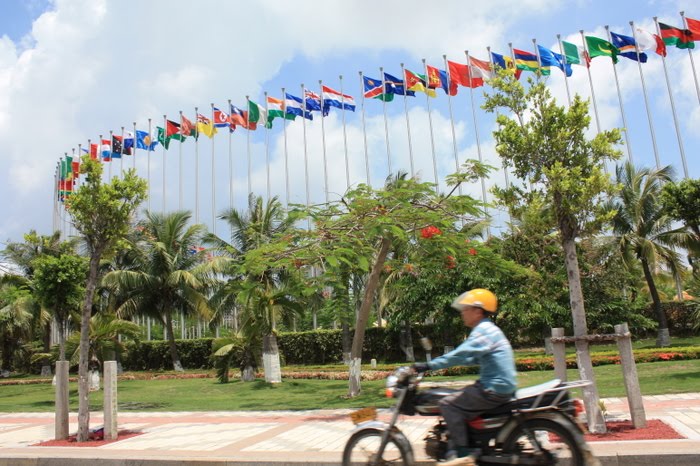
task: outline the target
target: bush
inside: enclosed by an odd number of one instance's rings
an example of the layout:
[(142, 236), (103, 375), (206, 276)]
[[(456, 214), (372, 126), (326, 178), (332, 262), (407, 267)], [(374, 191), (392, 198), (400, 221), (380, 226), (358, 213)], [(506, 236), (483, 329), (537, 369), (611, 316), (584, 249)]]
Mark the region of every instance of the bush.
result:
[[(172, 369), (172, 362), (167, 341), (154, 341), (126, 342), (127, 352), (122, 363), (125, 370), (165, 370)], [(212, 338), (184, 340), (176, 340), (178, 354), (184, 368), (191, 369), (204, 369), (212, 367), (209, 358), (212, 352)]]

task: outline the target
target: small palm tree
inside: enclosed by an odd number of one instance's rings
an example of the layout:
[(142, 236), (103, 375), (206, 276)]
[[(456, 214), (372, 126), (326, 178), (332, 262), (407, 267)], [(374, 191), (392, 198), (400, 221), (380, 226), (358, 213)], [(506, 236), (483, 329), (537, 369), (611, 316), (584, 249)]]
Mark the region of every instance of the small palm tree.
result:
[(188, 225), (191, 216), (189, 212), (176, 212), (164, 215), (148, 212), (144, 221), (139, 227), (140, 233), (131, 245), (134, 255), (129, 269), (111, 271), (104, 276), (103, 285), (111, 291), (119, 302), (116, 308), (117, 315), (126, 318), (136, 315), (149, 316), (158, 320), (163, 324), (168, 342), (174, 370), (183, 371), (177, 350), (173, 328), (173, 318), (176, 312), (198, 316), (207, 319), (211, 316), (207, 296), (215, 281), (210, 268), (204, 261), (205, 254), (200, 246), (204, 235), (204, 225)]
[[(120, 337), (124, 337), (132, 339), (137, 339), (140, 335), (140, 327), (135, 323), (117, 318), (116, 314), (104, 313), (99, 313), (92, 316), (90, 320), (89, 341), (89, 359), (98, 361), (102, 367), (105, 360), (111, 360), (117, 354), (123, 354), (126, 350), (125, 345), (120, 341)], [(79, 359), (80, 332), (76, 330), (68, 339), (66, 343), (68, 351), (71, 355), (71, 363), (77, 364)]]
[(655, 281), (655, 271), (660, 261), (666, 266), (675, 277), (679, 274), (682, 268), (680, 256), (674, 248), (689, 243), (688, 232), (685, 228), (673, 228), (673, 218), (661, 208), (660, 197), (664, 183), (671, 181), (673, 173), (670, 166), (657, 169), (642, 168), (637, 170), (630, 162), (616, 168), (617, 181), (620, 186), (620, 193), (611, 201), (611, 207), (616, 212), (612, 222), (613, 232), (624, 260), (630, 267), (635, 260), (640, 262), (653, 304), (658, 324), (657, 346), (667, 346), (671, 343), (666, 316), (661, 306), (661, 300)]

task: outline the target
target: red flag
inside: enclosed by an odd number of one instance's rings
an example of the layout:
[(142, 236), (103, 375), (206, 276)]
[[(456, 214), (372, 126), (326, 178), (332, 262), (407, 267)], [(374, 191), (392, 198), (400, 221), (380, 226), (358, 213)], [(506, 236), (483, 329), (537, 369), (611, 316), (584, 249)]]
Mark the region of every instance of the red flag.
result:
[(471, 88), (483, 86), (483, 79), (472, 75), (471, 69), (468, 65), (454, 62), (448, 61), (448, 65), (450, 76), (450, 90), (458, 84), (465, 87), (471, 87)]
[(91, 160), (98, 160), (98, 151), (99, 145), (96, 143), (91, 143), (90, 146), (90, 152), (89, 152)]
[(191, 136), (195, 134), (196, 130), (194, 124), (188, 119), (183, 115), (181, 115), (181, 119), (180, 134), (184, 135), (185, 136)]
[(177, 134), (180, 132), (180, 125), (177, 123), (170, 120), (167, 120), (166, 125), (166, 138)]
[(685, 17), (687, 28), (691, 33), (691, 38), (694, 42), (700, 40), (700, 20), (690, 19), (692, 18)]
[(72, 167), (73, 176), (74, 178), (78, 178), (80, 174), (80, 162), (76, 160), (77, 161), (72, 161)]
[(661, 55), (665, 57), (667, 56), (666, 45), (662, 38), (659, 35), (653, 34), (656, 44), (656, 48), (655, 52), (659, 55)]

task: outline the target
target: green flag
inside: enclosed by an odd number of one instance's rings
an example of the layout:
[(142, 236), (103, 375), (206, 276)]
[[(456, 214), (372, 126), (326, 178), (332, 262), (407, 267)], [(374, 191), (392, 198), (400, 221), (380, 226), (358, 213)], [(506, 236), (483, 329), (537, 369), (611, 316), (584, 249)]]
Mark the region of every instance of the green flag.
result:
[(597, 56), (607, 56), (612, 58), (614, 64), (618, 62), (617, 56), (620, 52), (619, 49), (609, 42), (600, 38), (592, 36), (585, 36), (587, 46), (590, 57), (593, 58)]

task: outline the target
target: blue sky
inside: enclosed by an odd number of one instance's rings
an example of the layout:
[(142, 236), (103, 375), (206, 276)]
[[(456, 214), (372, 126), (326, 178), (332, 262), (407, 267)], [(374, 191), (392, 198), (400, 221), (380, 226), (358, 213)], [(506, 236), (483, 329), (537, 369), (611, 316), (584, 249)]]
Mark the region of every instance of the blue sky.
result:
[[(287, 122), (286, 164), (283, 126), (278, 119), (270, 132), (239, 130), (230, 137), (226, 133), (174, 146), (164, 155), (159, 147), (149, 158), (144, 151), (111, 164), (112, 175), (132, 166), (151, 181), (151, 208), (171, 210), (183, 206), (213, 229), (213, 215), (230, 206), (244, 207), (249, 181), (257, 195), (279, 195), (283, 202), (305, 203), (307, 183), (311, 202), (324, 201), (326, 178), (331, 198), (338, 198), (350, 183), (367, 182), (358, 70), (378, 78), (380, 66), (395, 76), (401, 75), (400, 62), (413, 71), (422, 71), (421, 59), (442, 68), (442, 57), (465, 63), (464, 49), (476, 58), (487, 59), (486, 46), (507, 54), (509, 41), (518, 49), (533, 50), (532, 39), (558, 51), (556, 35), (580, 44), (579, 30), (604, 38), (606, 24), (615, 32), (630, 35), (629, 20), (648, 31), (654, 28), (652, 17), (680, 26), (679, 10), (692, 18), (700, 18), (700, 4), (692, 1), (616, 1), (496, 0), (488, 2), (447, 1), (430, 4), (413, 0), (377, 2), (328, 0), (324, 2), (275, 0), (228, 2), (205, 0), (195, 3), (176, 0), (30, 0), (4, 0), (0, 17), (0, 159), (6, 164), (0, 190), (3, 201), (0, 240), (19, 240), (31, 227), (48, 234), (53, 225), (53, 176), (57, 159), (112, 131), (147, 129), (149, 118), (161, 127), (164, 114), (176, 121), (180, 110), (192, 120), (195, 106), (208, 115), (211, 102), (224, 109), (228, 99), (242, 108), (246, 95), (262, 105), (264, 92), (280, 98), (282, 88), (299, 96), (301, 83), (319, 93), (319, 80), (339, 91), (341, 74), (345, 93), (353, 95), (358, 104), (357, 113), (346, 112), (344, 133), (341, 112), (334, 111), (322, 122), (318, 117), (308, 124), (305, 158), (302, 121)], [(472, 119), (470, 90), (463, 87), (451, 101), (456, 141), (454, 145), (447, 98), (442, 93), (430, 102), (438, 181), (444, 187), (444, 176), (454, 171), (456, 144), (458, 160), (481, 157), (500, 168), (493, 146), (494, 116), (478, 109), (489, 86), (473, 90), (477, 124)], [(700, 177), (699, 139), (700, 107), (687, 52), (670, 48), (667, 61), (690, 177)], [(680, 153), (660, 57), (652, 53), (643, 68), (661, 163), (673, 165), (682, 178)], [(653, 166), (654, 156), (638, 67), (623, 57), (617, 67), (633, 158), (638, 165)], [(419, 94), (407, 102), (415, 171), (424, 179), (433, 182), (433, 160), (425, 95)], [(377, 187), (388, 173), (383, 104), (374, 100), (365, 102), (367, 144), (371, 183)], [(610, 60), (596, 58), (591, 69), (602, 129), (622, 126), (620, 106)], [(392, 171), (409, 169), (408, 133), (403, 98), (386, 105)], [(570, 89), (588, 98), (591, 92), (585, 68), (575, 66)], [(547, 82), (556, 97), (566, 103), (564, 76), (556, 69)], [(488, 187), (506, 182), (499, 168), (486, 183)], [(481, 198), (481, 186), (466, 186), (464, 191)], [(248, 153), (252, 178), (248, 180)]]

